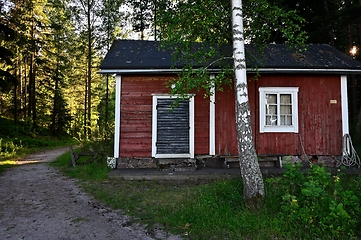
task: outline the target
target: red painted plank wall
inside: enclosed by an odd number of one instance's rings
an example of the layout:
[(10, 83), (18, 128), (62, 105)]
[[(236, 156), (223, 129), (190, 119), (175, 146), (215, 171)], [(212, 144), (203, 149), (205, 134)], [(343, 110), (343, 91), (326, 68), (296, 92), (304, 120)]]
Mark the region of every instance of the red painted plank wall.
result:
[(205, 90), (201, 90), (203, 91), (195, 92), (195, 110), (194, 108), (195, 115), (195, 154), (198, 155), (208, 155), (209, 153), (209, 117), (210, 119), (209, 110), (210, 102), (209, 97), (204, 98)]
[[(171, 75), (137, 76), (122, 76), (121, 97), (121, 120), (120, 143), (120, 157), (151, 157), (152, 143), (152, 94), (165, 94), (169, 93), (169, 89), (165, 88), (164, 83), (169, 80), (176, 77)], [(195, 103), (195, 154), (209, 154), (209, 98), (204, 98), (204, 92), (196, 92)]]
[[(306, 75), (264, 75), (253, 81), (249, 75), (248, 89), (251, 108), (253, 135), (256, 146), (256, 150), (259, 155), (303, 155), (302, 144), (307, 155), (342, 155), (342, 124), (341, 105), (340, 82), (340, 76), (326, 75), (314, 75), (310, 76)], [(259, 128), (259, 87), (299, 87), (298, 99), (299, 103), (299, 133), (260, 133)], [(234, 103), (234, 95), (233, 88), (228, 87), (225, 91), (216, 93), (216, 154), (221, 155), (237, 155), (237, 137), (235, 128)], [(329, 100), (336, 100), (337, 104), (331, 104)]]
[[(328, 75), (299, 76), (291, 75), (269, 75), (259, 77), (259, 80), (249, 80), (249, 95), (251, 107), (253, 130), (257, 153), (261, 155), (297, 155), (302, 154), (302, 144), (307, 155), (342, 155), (342, 127), (340, 81), (340, 77)], [(122, 76), (122, 83), (121, 130), (120, 157), (151, 157), (152, 121), (152, 93), (168, 93), (168, 89), (164, 88), (164, 83), (175, 76), (155, 76)], [(259, 95), (258, 88), (267, 86), (290, 87), (299, 87), (299, 134), (291, 133), (259, 133)], [(231, 87), (225, 87), (225, 91), (216, 93), (216, 155), (237, 155), (237, 147), (234, 110), (234, 93)], [(203, 98), (204, 92), (196, 92), (195, 117), (195, 154), (209, 154), (209, 98)], [(336, 100), (338, 104), (330, 104), (330, 100)]]
[(122, 76), (121, 97), (121, 120), (120, 143), (120, 157), (151, 157), (152, 141), (152, 93), (167, 93), (166, 89), (163, 86), (164, 81), (168, 79), (166, 76), (162, 77), (153, 75), (155, 77), (135, 76)]
[[(257, 153), (263, 155), (273, 154), (290, 155), (299, 155), (303, 153), (302, 144), (307, 155), (342, 155), (342, 124), (340, 82), (340, 76), (330, 75), (314, 75), (310, 76), (304, 75), (270, 75), (261, 77), (257, 80), (249, 82), (249, 92), (251, 101), (252, 113), (256, 118), (253, 122), (253, 128), (256, 134), (256, 139)], [(298, 107), (299, 133), (259, 133), (259, 95), (258, 88), (261, 87), (299, 87), (298, 100)], [(331, 104), (329, 100), (336, 100), (337, 104)]]
[(224, 90), (222, 92), (218, 91), (215, 96), (216, 106), (216, 117), (215, 121), (216, 125), (215, 130), (215, 147), (216, 155), (227, 156), (235, 156), (238, 154), (237, 141), (237, 134), (235, 124), (235, 104), (233, 87), (229, 86), (224, 86)]

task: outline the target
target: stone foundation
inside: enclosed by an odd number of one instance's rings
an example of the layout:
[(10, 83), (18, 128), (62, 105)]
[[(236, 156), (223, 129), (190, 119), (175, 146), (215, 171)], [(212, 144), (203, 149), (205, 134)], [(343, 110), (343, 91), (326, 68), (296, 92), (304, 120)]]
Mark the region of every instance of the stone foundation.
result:
[[(167, 158), (163, 159), (149, 158), (121, 158), (117, 159), (117, 168), (123, 169), (126, 168), (156, 168), (162, 171), (183, 171), (194, 170), (204, 168), (239, 168), (238, 158), (235, 156), (196, 156), (196, 159), (177, 159)], [(309, 163), (324, 165), (328, 167), (335, 167), (337, 163), (341, 158), (341, 156), (258, 156), (258, 160), (260, 167), (281, 167), (285, 164), (290, 163), (294, 163), (311, 164)]]
[(314, 155), (312, 156), (283, 156), (282, 159), (282, 164), (292, 163), (296, 164), (297, 163), (309, 164), (311, 163), (319, 165), (324, 165), (328, 167), (336, 167), (336, 163), (340, 160), (341, 156), (318, 156)]
[(156, 159), (150, 158), (121, 158), (117, 160), (117, 168), (157, 168), (157, 164)]

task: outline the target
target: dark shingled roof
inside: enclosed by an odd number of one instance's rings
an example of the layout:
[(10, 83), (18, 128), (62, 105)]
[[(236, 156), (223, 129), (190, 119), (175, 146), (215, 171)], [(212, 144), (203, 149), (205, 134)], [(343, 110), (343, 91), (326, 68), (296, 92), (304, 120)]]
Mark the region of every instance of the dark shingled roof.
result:
[(290, 48), (283, 44), (270, 44), (265, 48), (263, 58), (261, 53), (253, 46), (246, 46), (246, 54), (252, 56), (251, 60), (253, 65), (256, 65), (260, 67), (271, 68), (284, 68), (317, 69), (361, 69), (361, 63), (357, 61), (349, 56), (326, 44), (311, 44), (307, 45), (307, 50), (303, 51), (298, 51), (295, 49)]
[(171, 51), (160, 50), (160, 46), (159, 42), (152, 41), (132, 40), (115, 40), (111, 48), (108, 52), (100, 66), (101, 69), (168, 69), (172, 67), (172, 55)]
[[(265, 46), (264, 50), (260, 50), (253, 45), (246, 45), (246, 50), (247, 68), (253, 68), (257, 66), (260, 71), (264, 70), (267, 71), (303, 72), (319, 70), (323, 72), (344, 73), (361, 73), (361, 63), (347, 55), (326, 44), (311, 44), (307, 46), (307, 50), (301, 52), (290, 48), (283, 44), (269, 44)], [(184, 64), (180, 63), (173, 64), (172, 57), (173, 51), (169, 49), (165, 50), (160, 48), (160, 43), (153, 41), (129, 40), (116, 40), (104, 59), (100, 67), (102, 73), (114, 73), (137, 72), (156, 70), (160, 70), (181, 69)], [(231, 46), (226, 46), (224, 52), (226, 52), (227, 57), (231, 57)], [(211, 68), (217, 68), (214, 64)], [(193, 66), (197, 68), (202, 66)]]

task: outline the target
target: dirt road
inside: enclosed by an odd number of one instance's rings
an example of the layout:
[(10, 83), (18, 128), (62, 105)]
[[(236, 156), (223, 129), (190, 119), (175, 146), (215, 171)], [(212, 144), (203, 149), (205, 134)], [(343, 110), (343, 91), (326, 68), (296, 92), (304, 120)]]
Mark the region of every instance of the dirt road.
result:
[(75, 181), (71, 180), (60, 173), (57, 169), (51, 167), (46, 163), (53, 160), (58, 156), (68, 150), (66, 149), (58, 149), (36, 154), (32, 154), (20, 161), (21, 165), (8, 170), (0, 176), (0, 239), (17, 239), (35, 240), (50, 239), (62, 240), (95, 239), (99, 240), (106, 239), (168, 239), (170, 240), (181, 239), (176, 236), (171, 235), (159, 230), (155, 230), (147, 231), (143, 226), (136, 224), (129, 224), (131, 218), (118, 212), (105, 207), (88, 195), (80, 190)]

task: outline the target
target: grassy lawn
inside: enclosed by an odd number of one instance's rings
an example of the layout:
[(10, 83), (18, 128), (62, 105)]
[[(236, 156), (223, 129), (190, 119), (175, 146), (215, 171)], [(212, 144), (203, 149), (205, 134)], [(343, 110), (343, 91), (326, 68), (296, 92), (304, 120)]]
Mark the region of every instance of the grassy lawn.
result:
[(360, 238), (361, 218), (361, 176), (346, 176), (341, 173), (335, 177), (328, 174), (327, 169), (315, 165), (307, 176), (302, 175), (297, 167), (290, 167), (284, 177), (277, 177), (265, 179), (266, 198), (262, 209), (254, 211), (245, 208), (242, 199), (242, 179), (234, 180), (200, 181), (125, 181), (121, 179), (110, 179), (105, 175), (109, 170), (104, 163), (80, 165), (75, 168), (67, 166), (70, 156), (65, 154), (51, 165), (60, 167), (69, 176), (80, 179), (84, 189), (96, 198), (112, 208), (121, 209), (126, 213), (134, 217), (134, 221), (140, 221), (150, 227), (162, 228), (189, 239), (345, 239)]

